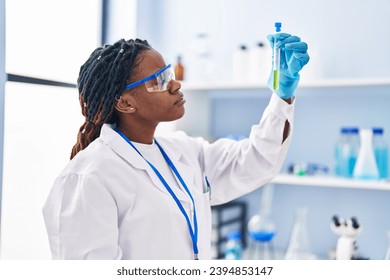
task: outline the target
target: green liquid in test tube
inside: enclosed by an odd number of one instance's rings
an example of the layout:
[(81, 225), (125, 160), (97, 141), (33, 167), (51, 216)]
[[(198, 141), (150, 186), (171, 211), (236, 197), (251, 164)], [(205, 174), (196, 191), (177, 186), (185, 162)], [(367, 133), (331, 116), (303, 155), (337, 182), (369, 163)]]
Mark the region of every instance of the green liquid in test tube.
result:
[[(273, 50), (274, 54), (273, 73), (273, 89), (278, 91), (279, 87), (280, 67), (280, 49), (276, 47), (276, 39), (274, 39), (274, 48)], [(275, 34), (281, 31), (281, 26), (282, 26), (281, 22), (275, 22)]]

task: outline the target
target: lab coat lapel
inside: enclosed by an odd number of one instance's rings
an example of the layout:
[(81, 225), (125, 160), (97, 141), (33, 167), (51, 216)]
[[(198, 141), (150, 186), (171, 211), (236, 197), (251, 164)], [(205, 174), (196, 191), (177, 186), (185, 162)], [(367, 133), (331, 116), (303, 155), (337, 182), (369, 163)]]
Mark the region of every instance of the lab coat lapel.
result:
[[(153, 170), (145, 160), (145, 159), (140, 156), (137, 151), (132, 148), (112, 127), (108, 125), (103, 125), (101, 135), (102, 140), (106, 142), (119, 156), (126, 160), (129, 164), (135, 168), (146, 171), (148, 176), (156, 187), (163, 192), (170, 195), (166, 188)], [(193, 173), (192, 176), (188, 166), (184, 165), (177, 159), (181, 157), (181, 153), (174, 153), (169, 149), (167, 150), (163, 145), (163, 148), (171, 159), (174, 164), (178, 170), (186, 184), (191, 189), (189, 185), (193, 180)], [(174, 192), (179, 199), (183, 201), (190, 202), (190, 199), (187, 194), (181, 191), (177, 191), (174, 187)]]

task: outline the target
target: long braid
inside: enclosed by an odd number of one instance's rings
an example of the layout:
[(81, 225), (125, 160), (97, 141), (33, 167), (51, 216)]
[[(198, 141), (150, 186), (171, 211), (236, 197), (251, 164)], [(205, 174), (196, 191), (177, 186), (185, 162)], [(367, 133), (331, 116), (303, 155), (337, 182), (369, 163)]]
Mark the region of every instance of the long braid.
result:
[(142, 52), (151, 49), (151, 47), (146, 40), (127, 40), (122, 39), (111, 45), (105, 45), (94, 50), (86, 62), (80, 68), (78, 81), (79, 99), (82, 113), (85, 117), (85, 121), (78, 131), (77, 142), (73, 147), (71, 153), (71, 159), (80, 151), (84, 149), (99, 136), (102, 127), (104, 123), (117, 123), (117, 115), (115, 112), (115, 98), (121, 95), (127, 81), (137, 72), (137, 57)]

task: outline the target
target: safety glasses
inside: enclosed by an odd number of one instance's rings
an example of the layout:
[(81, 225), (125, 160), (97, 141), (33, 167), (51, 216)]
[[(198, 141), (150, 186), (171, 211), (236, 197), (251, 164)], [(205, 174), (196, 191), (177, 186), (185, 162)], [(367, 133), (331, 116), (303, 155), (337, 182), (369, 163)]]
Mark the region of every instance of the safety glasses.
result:
[(132, 88), (136, 87), (144, 83), (148, 92), (160, 92), (165, 91), (169, 88), (168, 87), (170, 81), (175, 79), (174, 69), (171, 64), (170, 64), (153, 74), (147, 77), (140, 80), (127, 85), (126, 85), (124, 90), (128, 90)]

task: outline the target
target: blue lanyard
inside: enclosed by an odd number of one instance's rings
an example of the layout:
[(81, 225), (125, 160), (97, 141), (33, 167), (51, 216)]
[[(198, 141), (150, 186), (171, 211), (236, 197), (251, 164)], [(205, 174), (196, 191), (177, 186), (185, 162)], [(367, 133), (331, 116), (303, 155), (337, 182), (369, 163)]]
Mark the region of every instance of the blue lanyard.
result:
[(187, 186), (176, 168), (171, 160), (162, 148), (159, 143), (155, 140), (155, 142), (160, 150), (164, 158), (182, 185), (189, 196), (193, 204), (194, 210), (193, 218), (194, 222), (194, 229), (193, 229), (189, 218), (182, 204), (166, 181), (156, 167), (145, 158), (128, 138), (117, 128), (115, 129), (122, 137), (149, 165), (153, 170), (165, 187), (175, 201), (186, 220), (193, 245), (194, 259), (197, 260), (199, 259), (198, 256), (199, 253), (197, 244), (198, 234), (198, 229), (196, 213), (195, 205), (194, 200)]

